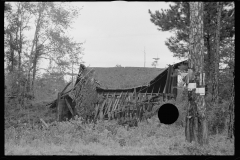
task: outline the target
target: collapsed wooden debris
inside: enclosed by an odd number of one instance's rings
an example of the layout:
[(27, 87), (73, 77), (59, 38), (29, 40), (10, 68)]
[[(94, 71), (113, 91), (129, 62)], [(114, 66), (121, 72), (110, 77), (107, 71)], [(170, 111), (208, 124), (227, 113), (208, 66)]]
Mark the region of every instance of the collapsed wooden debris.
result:
[[(108, 119), (106, 120), (111, 120), (116, 119), (121, 124), (135, 125), (139, 122), (156, 114), (157, 110), (161, 104), (170, 99), (176, 99), (177, 93), (177, 76), (172, 76), (175, 68), (181, 63), (176, 64), (178, 65), (171, 65), (146, 85), (138, 86), (133, 88), (115, 89), (110, 89), (102, 87), (98, 81), (93, 77), (94, 72), (93, 68), (88, 68), (81, 64), (76, 82), (73, 88), (67, 91), (66, 91), (70, 84), (69, 82), (62, 91), (58, 94), (58, 98), (52, 102), (46, 105), (53, 109), (57, 109), (57, 115), (58, 121), (61, 121), (75, 117), (77, 115), (83, 118), (87, 122)], [(90, 101), (87, 106), (87, 100)]]

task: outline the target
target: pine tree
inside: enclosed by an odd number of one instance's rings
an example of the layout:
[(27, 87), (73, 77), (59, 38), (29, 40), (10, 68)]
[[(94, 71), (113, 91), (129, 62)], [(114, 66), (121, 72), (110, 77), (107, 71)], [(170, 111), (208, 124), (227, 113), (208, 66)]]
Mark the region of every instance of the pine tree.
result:
[(188, 65), (188, 69), (189, 85), (195, 84), (197, 88), (194, 87), (193, 89), (188, 91), (188, 96), (189, 102), (187, 111), (185, 133), (187, 142), (195, 141), (202, 145), (208, 143), (208, 134), (206, 114), (206, 110), (205, 99), (204, 94), (200, 94), (198, 91), (201, 89), (205, 90), (205, 84), (204, 61), (204, 50), (203, 27), (203, 2), (190, 2), (190, 34), (189, 38), (190, 46), (190, 52)]

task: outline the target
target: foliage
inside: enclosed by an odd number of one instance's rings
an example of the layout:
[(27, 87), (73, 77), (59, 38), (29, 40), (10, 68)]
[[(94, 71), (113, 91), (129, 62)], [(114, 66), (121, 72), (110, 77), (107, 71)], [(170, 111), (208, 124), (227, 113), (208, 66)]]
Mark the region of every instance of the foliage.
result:
[[(225, 132), (226, 132), (227, 126), (228, 111), (229, 99), (227, 100), (222, 99), (219, 103), (219, 105), (217, 108), (213, 107), (212, 102), (212, 98), (211, 94), (209, 94), (205, 96), (205, 99), (207, 111), (208, 128), (210, 132), (209, 133), (213, 135), (217, 134), (221, 134)], [(176, 103), (178, 105), (176, 105), (179, 111), (179, 117), (177, 121), (176, 122), (175, 121), (176, 125), (185, 126), (185, 121), (186, 113), (188, 102), (188, 93), (187, 88), (183, 88), (178, 90), (178, 95)]]
[(208, 128), (210, 132), (208, 133), (212, 134), (216, 134), (225, 132), (227, 129), (227, 123), (228, 113), (228, 109), (229, 101), (226, 101), (224, 100), (220, 102), (218, 107), (213, 107), (211, 100), (211, 95), (209, 94), (206, 98), (207, 110)]
[[(179, 57), (179, 58), (188, 56), (188, 46), (190, 19), (189, 6), (189, 2), (174, 2), (174, 5), (170, 5), (170, 9), (162, 10), (160, 11), (162, 12), (156, 11), (153, 13), (149, 10), (150, 17), (151, 22), (158, 26), (158, 30), (165, 31), (171, 31), (175, 33), (175, 36), (169, 37), (165, 43), (167, 45), (171, 52), (173, 52), (175, 57)], [(205, 47), (207, 47), (207, 43), (211, 42), (211, 48), (214, 49), (214, 43), (212, 39), (215, 35), (216, 21), (217, 14), (216, 13), (217, 8), (216, 2), (204, 2), (204, 37)], [(228, 37), (233, 37), (235, 32), (234, 21), (234, 6), (233, 2), (223, 2), (224, 8), (222, 14), (222, 23), (221, 27), (220, 36), (221, 41)]]
[[(79, 9), (64, 2), (14, 2), (7, 2), (6, 4), (4, 18), (6, 23), (4, 23), (4, 32), (5, 40), (4, 38), (5, 56), (5, 68), (11, 72), (14, 71), (23, 72), (28, 82), (27, 87), (34, 91), (36, 77), (41, 69), (51, 72), (66, 73), (67, 70), (74, 65), (80, 65), (75, 62), (80, 60), (83, 50), (82, 43), (75, 42), (67, 33), (72, 24), (79, 13)], [(49, 60), (52, 64), (48, 69), (40, 67), (39, 63), (42, 58)], [(33, 39), (30, 38), (29, 33), (33, 31), (35, 29)]]
[(41, 77), (37, 77), (36, 82), (35, 92), (36, 96), (36, 101), (45, 100), (52, 100), (56, 98), (58, 93), (58, 92), (62, 91), (64, 87), (65, 87), (67, 83), (64, 79), (64, 75), (59, 73), (56, 73), (52, 72), (54, 73), (44, 73)]
[(26, 125), (22, 125), (18, 127), (10, 127), (5, 130), (5, 155), (12, 155), (16, 154), (53, 155), (59, 154), (70, 155), (124, 155), (234, 155), (234, 144), (223, 137), (223, 135), (214, 136), (210, 136), (210, 144), (202, 147), (194, 143), (189, 144), (185, 142), (184, 133), (184, 128), (175, 126), (162, 125), (159, 127), (156, 117), (153, 117), (151, 124), (143, 122), (137, 127), (127, 130), (125, 127), (117, 125), (116, 122), (99, 122), (96, 124), (85, 125), (80, 119), (72, 120), (65, 122), (56, 122), (48, 123), (50, 128), (39, 127), (35, 126), (33, 127)]
[(123, 67), (119, 64), (118, 64), (114, 67)]
[[(76, 106), (75, 107), (79, 116), (83, 118), (86, 121), (89, 117), (93, 116), (94, 111), (95, 107), (94, 105), (97, 101), (97, 96), (95, 79), (93, 77), (93, 70), (89, 70), (85, 68), (82, 68), (83, 70), (80, 70), (80, 71), (78, 79), (76, 82), (74, 90), (72, 91), (74, 95), (74, 101), (76, 102)], [(82, 65), (81, 64), (80, 69), (81, 69)]]

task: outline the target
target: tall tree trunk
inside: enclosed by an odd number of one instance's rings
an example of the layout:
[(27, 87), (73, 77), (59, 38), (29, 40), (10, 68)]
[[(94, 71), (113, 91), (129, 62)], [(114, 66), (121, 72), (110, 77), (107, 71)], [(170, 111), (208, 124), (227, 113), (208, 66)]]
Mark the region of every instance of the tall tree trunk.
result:
[(206, 115), (205, 94), (199, 90), (205, 90), (205, 81), (204, 64), (204, 53), (203, 24), (203, 2), (190, 2), (190, 36), (189, 38), (190, 42), (189, 67), (188, 72), (189, 82), (188, 86), (195, 85), (191, 91), (189, 88), (188, 95), (189, 103), (187, 112), (186, 121), (185, 135), (188, 142), (196, 141), (201, 145), (208, 144), (208, 137), (207, 122)]
[(232, 94), (229, 106), (229, 116), (228, 131), (228, 138), (232, 138), (230, 139), (234, 138), (234, 123), (235, 118), (234, 116), (235, 104), (234, 100), (235, 98), (235, 90), (234, 85), (234, 81), (233, 79), (232, 86)]
[[(25, 84), (24, 91), (24, 95), (23, 93), (24, 97), (23, 98), (27, 97), (26, 96), (26, 92), (28, 92), (28, 87), (31, 91), (32, 86), (31, 88), (31, 84), (32, 84), (30, 80), (31, 80), (30, 77), (31, 71), (33, 68), (32, 63), (33, 65), (34, 61), (33, 63), (34, 59), (36, 53), (34, 53), (34, 46), (36, 49), (36, 42), (37, 36), (39, 32), (40, 28), (40, 19), (42, 15), (42, 10), (40, 10), (39, 15), (37, 20), (36, 29), (34, 34), (34, 38), (32, 42), (32, 46), (29, 59), (28, 71), (27, 78), (27, 82)], [(24, 104), (23, 102), (22, 104)]]
[(234, 134), (234, 126), (235, 114), (234, 116), (235, 110), (235, 101), (234, 103), (235, 97), (235, 87), (234, 83), (235, 73), (235, 64), (234, 60), (233, 56), (234, 57), (230, 51), (230, 61), (234, 63), (228, 67), (231, 67), (229, 68), (233, 70), (232, 74), (233, 74), (232, 84), (231, 93), (231, 98), (228, 111), (229, 111), (229, 116), (228, 131), (228, 138), (232, 139), (232, 137), (233, 139), (235, 135)]
[(72, 65), (72, 87), (74, 87), (73, 76), (73, 62)]
[(32, 74), (33, 72), (32, 77), (31, 91), (32, 96), (34, 97), (35, 91), (34, 93), (35, 89), (35, 81), (36, 73), (37, 59), (36, 55), (34, 56), (33, 65), (33, 70)]
[(11, 74), (14, 70), (14, 44), (13, 39), (11, 31), (9, 34), (10, 38), (10, 70), (9, 70)]
[[(17, 88), (19, 93), (20, 91), (20, 87), (21, 83), (20, 85), (21, 68), (21, 61), (22, 45), (23, 41), (22, 40), (22, 15), (21, 13), (22, 7), (21, 3), (19, 3), (18, 8), (18, 22), (19, 22), (17, 31), (16, 35), (17, 33), (17, 39), (16, 37), (17, 44), (18, 48), (17, 46), (18, 56), (18, 70), (17, 79), (18, 83)], [(18, 37), (18, 31), (19, 33), (19, 40)]]
[[(205, 69), (206, 77), (206, 87), (208, 90), (207, 89), (206, 94), (210, 93), (212, 92), (211, 87), (212, 67), (212, 60), (213, 56), (212, 58), (211, 46), (212, 42), (211, 44), (211, 35), (209, 30), (207, 30), (207, 36), (206, 40), (207, 44), (207, 63), (204, 65), (206, 65)], [(211, 25), (211, 15), (208, 11), (207, 13), (207, 21), (208, 25)]]
[(206, 77), (206, 88), (208, 88), (208, 91), (207, 89), (206, 94), (211, 93), (211, 74), (212, 76), (211, 71), (212, 71), (211, 67), (212, 63), (211, 50), (211, 44), (210, 40), (211, 38), (209, 32), (206, 39), (207, 43), (207, 55), (206, 62), (205, 67), (206, 65), (205, 69)]
[(217, 9), (218, 13), (217, 18), (217, 25), (215, 41), (215, 50), (216, 48), (214, 55), (214, 59), (213, 63), (214, 65), (214, 69), (213, 74), (214, 72), (213, 81), (213, 92), (212, 101), (214, 105), (213, 105), (215, 108), (218, 107), (219, 97), (219, 52), (220, 40), (220, 36), (221, 16), (222, 6), (219, 1), (218, 3), (217, 1)]
[(34, 98), (35, 90), (35, 79), (37, 68), (36, 69), (37, 65), (38, 59), (40, 52), (39, 54), (40, 50), (38, 50), (38, 37), (37, 35), (36, 39), (35, 43), (36, 41), (35, 48), (35, 53), (33, 59), (33, 70), (32, 74), (33, 72), (32, 77), (32, 82), (31, 93)]
[(35, 80), (37, 68), (35, 67), (37, 67), (37, 63), (39, 59), (39, 57), (41, 50), (40, 51), (38, 47), (39, 37), (39, 33), (41, 28), (42, 22), (42, 17), (43, 19), (42, 15), (45, 8), (46, 3), (45, 2), (41, 2), (43, 3), (40, 3), (40, 7), (38, 19), (37, 24), (37, 28), (36, 26), (37, 31), (35, 41), (35, 51), (33, 57), (33, 62), (32, 60), (33, 66), (32, 82), (31, 93), (34, 98), (35, 84), (34, 85), (35, 81)]

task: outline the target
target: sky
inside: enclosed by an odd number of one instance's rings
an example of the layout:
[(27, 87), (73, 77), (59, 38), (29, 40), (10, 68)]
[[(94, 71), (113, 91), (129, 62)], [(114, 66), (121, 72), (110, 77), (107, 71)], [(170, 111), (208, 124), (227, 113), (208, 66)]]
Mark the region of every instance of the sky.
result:
[(116, 65), (120, 65), (124, 67), (144, 67), (144, 51), (145, 49), (146, 59), (145, 67), (152, 67), (152, 63), (156, 57), (160, 58), (158, 64), (157, 68), (165, 68), (169, 64), (180, 62), (179, 58), (174, 58), (172, 54), (165, 44), (166, 39), (170, 37), (173, 34), (169, 32), (164, 32), (157, 30), (157, 26), (150, 21), (150, 15), (148, 12), (149, 8), (153, 13), (157, 10), (165, 9), (169, 8), (170, 3), (162, 2), (133, 2), (116, 1), (112, 2), (72, 2), (72, 5), (82, 8), (79, 16), (75, 21), (69, 34), (78, 42), (84, 42), (84, 51), (83, 60), (86, 66), (97, 67), (115, 67)]

